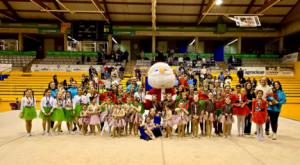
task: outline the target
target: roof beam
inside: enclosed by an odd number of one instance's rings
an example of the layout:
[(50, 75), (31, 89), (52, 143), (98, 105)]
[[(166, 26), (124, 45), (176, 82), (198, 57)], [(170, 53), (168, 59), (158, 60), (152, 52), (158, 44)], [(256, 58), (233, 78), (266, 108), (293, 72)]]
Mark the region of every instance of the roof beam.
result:
[(19, 19), (20, 19), (20, 17), (17, 13), (12, 7), (7, 0), (2, 0), (3, 3), (7, 9), (11, 12), (14, 17), (14, 18)]
[(107, 23), (110, 23), (110, 21), (108, 17), (105, 13), (105, 11), (100, 5), (98, 0), (91, 0), (96, 9), (100, 12), (104, 19)]
[[(49, 7), (40, 0), (30, 0), (31, 2), (41, 8), (41, 10), (51, 10), (51, 8)], [(55, 13), (47, 11), (47, 12), (55, 17), (55, 18), (64, 23), (67, 22), (65, 18), (61, 17), (62, 16), (57, 13)]]
[(111, 20), (109, 12), (107, 5), (107, 4), (106, 0), (102, 0), (104, 8), (104, 10), (109, 21), (110, 20)]
[(202, 16), (201, 14), (199, 21), (198, 19), (197, 25), (201, 25), (200, 24), (204, 19), (207, 14), (207, 12), (208, 14), (215, 5), (216, 1), (217, 0), (210, 0), (209, 3), (206, 8), (205, 12), (204, 12)]
[[(56, 9), (61, 10), (60, 4), (59, 4), (57, 0), (53, 0), (54, 6), (55, 4)], [(66, 19), (63, 13), (60, 14), (62, 18)]]
[(8, 14), (5, 10), (1, 10), (0, 8), (0, 14), (10, 19), (10, 20), (17, 21), (17, 17), (16, 19), (13, 15)]
[(200, 21), (204, 7), (205, 3), (205, 0), (202, 0), (201, 6), (197, 20), (197, 23)]
[(297, 1), (297, 2), (289, 11), (284, 17), (280, 23), (280, 24), (284, 24), (288, 21), (289, 17), (293, 16), (292, 15), (292, 13), (295, 9), (296, 12), (296, 8), (300, 9), (300, 0)]
[(270, 8), (274, 6), (276, 4), (282, 0), (266, 0), (264, 5), (261, 5), (263, 6), (254, 13), (258, 14), (262, 14)]
[[(197, 13), (157, 13), (156, 11), (156, 16), (177, 16), (192, 17), (196, 17), (200, 15)], [(110, 12), (110, 15), (141, 15), (150, 16), (153, 14), (150, 12)], [(102, 13), (97, 10), (91, 11), (93, 10), (71, 10), (72, 13), (76, 13), (95, 14), (99, 14)], [(265, 17), (283, 17), (286, 15), (284, 14), (240, 14), (243, 15), (258, 15), (258, 16), (262, 15)], [(54, 9), (46, 10), (42, 9), (41, 11), (47, 11), (55, 13), (67, 13), (71, 12), (67, 10), (56, 10), (58, 9), (52, 10)], [(37, 13), (41, 12), (39, 10), (23, 9), (18, 9), (17, 12)], [(209, 13), (205, 15), (207, 16), (205, 17), (213, 17), (221, 14), (226, 15), (225, 13)], [(227, 15), (239, 15), (238, 13), (227, 13)], [(6, 9), (1, 10), (4, 12), (10, 12)]]
[(251, 0), (251, 1), (248, 6), (245, 12), (245, 14), (249, 14), (250, 11), (255, 3), (256, 0)]
[(151, 13), (152, 15), (152, 31), (156, 31), (156, 12), (157, 0), (153, 0), (151, 1), (152, 3)]
[[(119, 0), (120, 1), (107, 1), (106, 4), (109, 5), (123, 5), (121, 4), (128, 5), (151, 5), (151, 2), (131, 2)], [(166, 2), (168, 3), (162, 2), (157, 2), (157, 5), (164, 6), (188, 6), (193, 7), (197, 6), (201, 7), (202, 3), (175, 3)], [(89, 1), (81, 0), (59, 0), (62, 2), (66, 4), (68, 3), (79, 4), (87, 4), (91, 3)], [(235, 4), (225, 3), (225, 2), (221, 5), (224, 7), (248, 7), (248, 4)], [(295, 5), (289, 4), (277, 4), (272, 7), (292, 7)], [(15, 2), (28, 2), (28, 0), (10, 0), (8, 1)], [(259, 4), (254, 4), (253, 7), (261, 7), (261, 5)], [(43, 2), (47, 2), (51, 3), (53, 1), (51, 0), (43, 0)], [(102, 1), (98, 3), (100, 4), (104, 4), (104, 2)], [(207, 3), (206, 2), (204, 6), (206, 6), (209, 4)]]

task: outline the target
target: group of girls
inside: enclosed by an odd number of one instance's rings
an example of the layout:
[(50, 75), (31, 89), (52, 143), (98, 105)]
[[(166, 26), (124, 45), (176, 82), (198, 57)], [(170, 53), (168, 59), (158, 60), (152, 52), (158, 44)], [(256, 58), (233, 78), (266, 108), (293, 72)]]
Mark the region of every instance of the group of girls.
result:
[[(204, 82), (202, 87), (195, 91), (194, 86), (185, 87), (181, 85), (177, 88), (176, 99), (170, 94), (166, 94), (163, 101), (157, 101), (157, 96), (152, 94), (152, 104), (150, 110), (145, 112), (143, 105), (143, 90), (139, 88), (134, 92), (135, 86), (131, 87), (129, 91), (125, 94), (121, 86), (114, 86), (112, 91), (100, 93), (91, 88), (90, 92), (86, 94), (79, 87), (78, 95), (74, 96), (69, 92), (58, 91), (55, 98), (51, 97), (51, 89), (47, 89), (44, 96), (41, 101), (40, 106), (41, 110), (39, 116), (42, 120), (43, 134), (49, 135), (53, 132), (62, 133), (62, 122), (66, 122), (69, 134), (78, 126), (83, 135), (94, 134), (94, 135), (107, 133), (114, 137), (128, 135), (139, 136), (145, 140), (153, 139), (164, 134), (167, 138), (176, 135), (179, 137), (184, 137), (190, 134), (194, 137), (205, 136), (212, 137), (214, 128), (215, 135), (227, 137), (231, 136), (232, 125), (236, 115), (238, 136), (244, 136), (248, 122), (253, 122), (256, 124), (257, 140), (263, 140), (263, 125), (268, 118), (268, 109), (279, 101), (275, 94), (268, 94), (267, 99), (263, 98), (264, 94), (263, 90), (251, 90), (251, 97), (249, 97), (247, 83), (244, 91), (241, 85), (237, 85), (234, 90), (228, 85), (223, 88), (216, 82), (212, 88)], [(22, 110), (20, 115), (26, 122), (26, 129), (29, 137), (31, 136), (32, 120), (38, 116), (35, 110), (36, 101), (32, 90), (29, 89), (25, 91), (21, 106)], [(249, 114), (251, 115), (249, 120), (245, 120)], [(51, 122), (56, 122), (52, 128)]]

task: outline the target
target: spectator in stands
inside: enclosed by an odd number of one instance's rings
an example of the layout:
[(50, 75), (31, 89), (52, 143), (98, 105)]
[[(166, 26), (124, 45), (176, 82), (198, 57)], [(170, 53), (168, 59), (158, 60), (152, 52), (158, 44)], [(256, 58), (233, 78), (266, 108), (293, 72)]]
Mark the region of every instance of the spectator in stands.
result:
[(240, 68), (237, 73), (237, 75), (239, 79), (239, 80), (243, 78), (244, 78), (244, 72), (242, 68)]
[(75, 81), (73, 77), (70, 77), (70, 81), (69, 79), (70, 83), (71, 84)]
[(98, 77), (98, 74), (96, 69), (92, 66), (90, 66), (89, 69), (89, 78), (90, 80), (94, 80), (94, 77)]
[(77, 58), (76, 63), (78, 66), (80, 63), (80, 58)]
[(18, 98), (16, 98), (15, 107), (16, 110), (20, 110), (21, 103), (20, 102)]
[(171, 66), (173, 65), (173, 59), (174, 61), (173, 56), (173, 55), (174, 54), (170, 53), (167, 59), (167, 63)]
[(254, 78), (253, 77), (252, 85), (254, 89), (256, 88), (257, 84), (257, 80)]
[(225, 80), (225, 76), (223, 72), (221, 71), (218, 77), (218, 81), (219, 80), (222, 82), (226, 81)]
[(186, 54), (184, 54), (184, 61), (190, 61), (190, 59), (188, 55)]
[(55, 85), (56, 89), (58, 85), (57, 75), (54, 75), (53, 77), (53, 81)]
[(81, 59), (81, 63), (84, 64), (85, 62), (85, 57), (82, 53)]
[(102, 60), (102, 52), (98, 52), (97, 55), (97, 64), (101, 64), (100, 63)]
[(123, 65), (120, 65), (119, 70), (119, 76), (122, 80), (124, 75), (125, 69)]
[(68, 89), (68, 85), (66, 80), (64, 80), (62, 84), (63, 84), (64, 89), (67, 90)]
[(78, 95), (77, 82), (75, 81), (74, 80), (71, 84), (71, 86), (67, 91), (71, 93), (72, 97), (73, 98)]
[(273, 78), (269, 79), (268, 77), (268, 85), (274, 87), (274, 82)]
[(127, 63), (128, 61), (129, 54), (127, 50), (124, 52), (123, 58), (124, 57), (122, 61), (125, 60)]
[(185, 69), (183, 64), (182, 62), (179, 66), (178, 71), (180, 74), (184, 74), (185, 73)]
[(202, 83), (203, 81), (206, 77), (207, 76), (206, 73), (207, 75), (207, 70), (205, 66), (202, 66), (202, 68), (200, 72), (200, 79)]
[(251, 81), (250, 77), (249, 76), (246, 81), (246, 82), (251, 84), (252, 86)]
[(89, 80), (87, 76), (84, 74), (82, 74), (81, 83), (84, 84), (88, 84)]
[(165, 59), (164, 55), (162, 51), (158, 51), (158, 56), (156, 58), (156, 62), (164, 62), (165, 60)]
[(141, 70), (138, 68), (136, 68), (135, 71), (135, 75), (138, 80), (141, 81), (141, 76), (142, 78), (141, 74)]
[(245, 86), (243, 85), (247, 82), (245, 78), (243, 77), (244, 78), (240, 78), (239, 81), (240, 85), (243, 87)]

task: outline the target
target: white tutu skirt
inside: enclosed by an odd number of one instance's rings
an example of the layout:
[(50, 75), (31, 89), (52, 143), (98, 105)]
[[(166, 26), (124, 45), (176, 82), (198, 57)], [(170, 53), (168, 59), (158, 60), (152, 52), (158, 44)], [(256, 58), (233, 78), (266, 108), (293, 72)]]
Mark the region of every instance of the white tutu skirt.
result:
[(109, 126), (111, 127), (113, 126), (116, 127), (122, 127), (126, 126), (126, 122), (125, 119), (113, 119), (109, 122)]
[(81, 125), (86, 124), (87, 126), (90, 122), (90, 118), (88, 117), (80, 117), (78, 120), (79, 124)]
[(187, 124), (188, 123), (190, 119), (189, 120), (189, 116), (185, 115), (181, 116), (182, 115), (173, 115), (173, 119), (172, 120), (173, 124), (177, 124), (177, 125), (181, 123), (182, 124)]
[(92, 115), (90, 118), (90, 123), (88, 124), (92, 125), (95, 125), (100, 124), (100, 119), (99, 115)]
[(170, 120), (164, 121), (164, 122), (163, 126), (166, 127), (173, 127), (173, 120), (172, 119)]

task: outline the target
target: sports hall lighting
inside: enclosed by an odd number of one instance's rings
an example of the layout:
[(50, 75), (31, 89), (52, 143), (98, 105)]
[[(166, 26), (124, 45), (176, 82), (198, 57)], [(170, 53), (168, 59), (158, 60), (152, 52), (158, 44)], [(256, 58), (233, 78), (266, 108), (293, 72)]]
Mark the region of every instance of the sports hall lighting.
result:
[(217, 5), (221, 5), (223, 2), (223, 0), (216, 0), (215, 4)]
[(193, 41), (188, 45), (192, 46), (196, 40), (194, 37)]
[(70, 36), (68, 36), (68, 38), (76, 43), (78, 42), (78, 41)]
[(112, 37), (113, 42), (116, 44), (117, 44), (119, 43), (115, 40), (116, 39)]
[(237, 38), (233, 40), (227, 44), (225, 45), (228, 46), (238, 41), (238, 38)]

